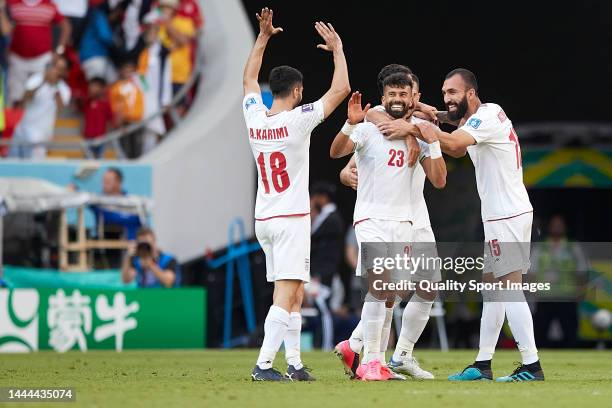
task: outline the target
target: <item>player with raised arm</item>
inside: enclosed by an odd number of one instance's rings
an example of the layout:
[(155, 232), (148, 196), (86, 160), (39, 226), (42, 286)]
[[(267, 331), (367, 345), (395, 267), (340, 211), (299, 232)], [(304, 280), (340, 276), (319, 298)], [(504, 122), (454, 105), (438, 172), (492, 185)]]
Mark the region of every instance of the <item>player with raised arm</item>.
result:
[[(418, 379), (434, 379), (433, 374), (421, 368), (417, 360), (413, 357), (412, 352), (428, 321), (431, 308), (437, 292), (423, 290), (419, 287), (405, 308), (402, 318), (402, 328), (394, 354), (390, 361), (388, 366), (397, 373), (405, 374)], [(411, 190), (412, 209), (414, 214), (413, 235), (413, 243), (424, 243), (423, 248), (434, 249), (435, 238), (430, 221), (426, 202), (423, 193), (427, 167), (424, 162), (417, 162), (415, 167)], [(359, 359), (363, 346), (363, 327), (360, 321), (348, 340), (343, 341), (336, 345), (335, 352), (341, 360), (347, 373), (352, 377), (356, 375)], [(415, 104), (421, 99), (419, 78), (406, 67), (395, 64), (385, 66), (379, 75), (380, 88), (385, 77), (380, 75), (390, 71), (394, 73), (399, 72), (408, 75), (413, 82), (413, 96)], [(386, 352), (390, 333), (395, 301), (391, 300), (386, 303), (385, 318), (381, 340), (381, 352)], [(355, 189), (358, 185), (358, 175), (354, 155), (345, 168), (341, 171), (340, 178), (342, 183)], [(374, 124), (394, 118), (385, 112), (384, 105), (368, 110), (366, 118)], [(440, 270), (435, 270), (425, 274), (423, 270), (416, 278), (436, 282), (441, 280)], [(422, 122), (424, 120), (414, 117), (411, 111), (407, 120), (413, 124)], [(424, 157), (429, 157), (431, 152), (427, 148)], [(444, 187), (444, 183), (438, 183), (435, 187), (440, 188)], [(408, 138), (416, 140), (412, 135)], [(409, 139), (407, 145), (410, 150)]]
[[(301, 311), (304, 283), (309, 281), (310, 242), (309, 167), (309, 151), (311, 131), (331, 114), (350, 92), (347, 66), (341, 40), (331, 24), (315, 22), (315, 29), (325, 42), (316, 46), (333, 54), (334, 72), (330, 88), (318, 101), (300, 106), (303, 89), (303, 76), (297, 69), (287, 66), (275, 67), (270, 73), (269, 84), (274, 97), (273, 105), (269, 111), (262, 102), (258, 78), (266, 45), (272, 36), (282, 32), (282, 28), (273, 26), (273, 11), (265, 7), (257, 16), (260, 31), (245, 67), (243, 82), (244, 90), (243, 110), (250, 144), (258, 168), (258, 186), (255, 213), (255, 231), (266, 257), (267, 280), (274, 283), (273, 303), (264, 322), (264, 339), (256, 365), (251, 374), (253, 381), (306, 381), (314, 379), (304, 367), (300, 357)], [(272, 367), (275, 356), (284, 340), (288, 367), (285, 376)]]
[[(478, 88), (475, 75), (467, 69), (458, 68), (447, 74), (442, 91), (449, 121), (458, 124), (458, 129), (449, 134), (426, 124), (418, 124), (423, 137), (437, 137), (445, 153), (457, 157), (469, 154), (475, 168), (477, 188), (481, 201), (481, 210), (484, 229), (486, 258), (483, 278), (484, 282), (522, 283), (522, 277), (529, 269), (529, 247), (533, 215), (533, 210), (524, 184), (519, 140), (510, 120), (499, 105), (492, 103), (482, 103), (478, 95)], [(479, 352), (474, 363), (465, 368), (462, 372), (449, 376), (449, 380), (462, 381), (492, 379), (491, 363), (505, 315), (522, 356), (522, 364), (509, 375), (496, 379), (501, 382), (545, 380), (539, 360), (535, 341), (532, 315), (522, 292), (515, 293), (516, 297), (512, 299), (500, 299), (498, 293), (483, 292), (483, 306), (481, 322)]]
[[(330, 149), (330, 156), (334, 158), (346, 156), (354, 151), (356, 163), (362, 181), (358, 184), (354, 218), (356, 236), (359, 244), (377, 242), (389, 244), (394, 242), (403, 243), (411, 242), (413, 232), (412, 225), (415, 215), (412, 211), (411, 188), (415, 168), (407, 165), (407, 147), (404, 140), (387, 140), (373, 123), (359, 123), (364, 119), (369, 108), (369, 103), (363, 110), (361, 106), (361, 95), (356, 91), (350, 99), (348, 107), (348, 121), (336, 137)], [(380, 293), (370, 290), (362, 311), (363, 339), (364, 353), (362, 362), (355, 371), (355, 375), (364, 381), (375, 380), (397, 379), (383, 363), (385, 352), (381, 352), (382, 334), (386, 316), (385, 300), (395, 297), (395, 293)], [(385, 108), (393, 117), (406, 119), (413, 103), (412, 80), (404, 73), (395, 73), (385, 78), (383, 82), (384, 93), (382, 101)], [(436, 140), (432, 138), (429, 145), (421, 143), (420, 160), (428, 177), (437, 188), (444, 187), (446, 180), (446, 167)], [(356, 274), (361, 275), (361, 249)]]

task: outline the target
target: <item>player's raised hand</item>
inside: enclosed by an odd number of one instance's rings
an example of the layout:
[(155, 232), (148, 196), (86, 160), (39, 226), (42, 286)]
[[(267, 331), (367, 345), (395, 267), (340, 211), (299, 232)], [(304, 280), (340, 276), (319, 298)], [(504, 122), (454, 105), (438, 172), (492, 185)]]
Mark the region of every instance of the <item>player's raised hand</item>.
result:
[(410, 126), (412, 125), (403, 119), (394, 119), (380, 122), (377, 126), (381, 133), (389, 140), (398, 140), (407, 138), (410, 134)]
[(256, 13), (257, 20), (259, 21), (260, 30), (260, 34), (268, 36), (271, 36), (283, 31), (282, 27), (274, 27), (272, 22), (273, 16), (273, 10), (266, 7), (261, 10), (261, 13)]
[(418, 118), (430, 121), (436, 124), (438, 123), (438, 119), (437, 115), (438, 111), (434, 106), (428, 105), (421, 102), (418, 102), (415, 108), (415, 112), (412, 114)]
[(315, 28), (319, 34), (325, 42), (325, 44), (318, 44), (317, 48), (332, 52), (337, 51), (342, 49), (342, 42), (339, 36), (335, 31), (334, 27), (329, 23), (324, 23), (319, 21), (315, 23)]
[(349, 124), (354, 125), (361, 123), (364, 119), (370, 107), (369, 103), (362, 109), (362, 98), (360, 92), (356, 90), (351, 96), (348, 102), (348, 120)]

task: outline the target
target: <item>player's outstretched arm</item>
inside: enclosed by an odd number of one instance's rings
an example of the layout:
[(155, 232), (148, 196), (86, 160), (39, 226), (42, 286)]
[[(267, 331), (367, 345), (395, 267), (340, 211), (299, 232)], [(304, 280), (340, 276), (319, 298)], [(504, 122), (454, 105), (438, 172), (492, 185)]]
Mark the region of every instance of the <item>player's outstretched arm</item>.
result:
[(353, 152), (356, 146), (354, 141), (350, 137), (358, 124), (363, 121), (370, 107), (369, 102), (363, 109), (361, 105), (361, 95), (358, 90), (351, 95), (348, 104), (347, 121), (341, 130), (334, 139), (330, 148), (330, 158), (341, 158)]
[(460, 122), (460, 119), (456, 120), (451, 120), (448, 114), (448, 111), (438, 111), (436, 114), (437, 117), (439, 122), (449, 124), (453, 126), (459, 126)]
[(430, 156), (425, 158), (422, 162), (423, 167), (427, 177), (434, 187), (438, 189), (444, 188), (446, 184), (447, 171), (445, 161), (442, 155), (441, 145), (436, 130), (437, 130), (431, 123), (420, 123), (418, 125), (422, 132), (423, 139), (428, 145)]
[(272, 22), (273, 14), (273, 10), (266, 8), (261, 9), (261, 13), (256, 14), (260, 29), (258, 36), (247, 61), (243, 77), (243, 82), (244, 94), (253, 93), (260, 93), (260, 89), (258, 79), (264, 53), (268, 42), (271, 37), (276, 34), (284, 30), (279, 27), (274, 27)]
[(421, 119), (431, 121), (437, 124), (438, 119), (437, 117), (438, 109), (433, 106), (426, 104), (422, 102), (417, 102), (417, 103), (414, 109), (413, 115)]
[(342, 184), (355, 190), (357, 190), (358, 182), (358, 173), (356, 164), (355, 155), (353, 155), (345, 167), (341, 170), (340, 175), (340, 180)]
[(351, 89), (348, 74), (348, 69), (346, 59), (343, 50), (343, 46), (340, 37), (335, 31), (332, 25), (321, 22), (315, 22), (315, 28), (326, 44), (320, 44), (316, 47), (333, 53), (334, 67), (334, 71), (331, 85), (328, 91), (323, 95), (321, 99), (324, 109), (324, 118), (327, 118), (340, 104), (349, 94)]
[(441, 150), (439, 158), (433, 159), (430, 157), (426, 157), (422, 162), (423, 167), (425, 172), (428, 179), (435, 188), (439, 189), (443, 189), (446, 184), (447, 170), (444, 158), (441, 155)]
[(460, 129), (456, 130), (450, 134), (435, 128), (428, 123), (417, 124), (420, 130), (422, 135), (420, 139), (429, 143), (428, 140), (439, 140), (442, 151), (452, 157), (458, 158), (464, 156), (467, 151), (467, 147), (475, 144), (476, 142), (474, 138), (468, 133)]

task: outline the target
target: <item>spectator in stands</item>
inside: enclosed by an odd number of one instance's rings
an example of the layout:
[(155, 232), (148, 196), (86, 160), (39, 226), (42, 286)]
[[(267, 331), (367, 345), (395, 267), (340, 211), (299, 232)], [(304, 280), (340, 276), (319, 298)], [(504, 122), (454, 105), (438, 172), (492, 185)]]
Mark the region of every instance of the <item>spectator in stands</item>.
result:
[[(129, 59), (122, 62), (119, 69), (119, 80), (112, 85), (109, 92), (110, 96), (110, 104), (113, 115), (113, 121), (116, 127), (119, 127), (138, 122), (143, 119), (144, 109), (144, 98), (142, 90), (143, 86), (141, 78), (136, 71), (136, 64)], [(125, 153), (128, 158), (135, 158), (140, 155), (142, 147), (141, 138), (142, 132), (139, 130), (126, 135), (121, 138), (122, 147)]]
[[(163, 45), (171, 50), (170, 57), (172, 65), (172, 79), (173, 95), (177, 94), (183, 86), (189, 79), (193, 70), (193, 61), (191, 53), (191, 42), (195, 38), (196, 28), (192, 19), (188, 17), (182, 16), (177, 13), (180, 4), (178, 0), (159, 0), (159, 11), (162, 16), (162, 24), (160, 32), (160, 37)], [(187, 98), (182, 98), (179, 102), (177, 110), (180, 116), (186, 112)]]
[[(140, 221), (140, 217), (136, 215), (123, 213), (116, 209), (108, 209), (102, 206), (92, 205), (90, 207), (94, 214), (97, 222), (103, 222), (105, 229), (105, 238), (118, 239), (123, 235), (129, 240), (135, 240), (138, 229), (142, 226)], [(116, 167), (110, 167), (103, 173), (102, 184), (102, 195), (108, 197), (122, 197), (127, 196), (127, 192), (123, 189), (123, 183), (124, 179), (122, 171)]]
[[(170, 105), (172, 97), (171, 66), (172, 64), (169, 57), (169, 50), (161, 44), (159, 37), (160, 21), (158, 13), (152, 12), (143, 18), (144, 30), (143, 38), (146, 45), (139, 58), (138, 70), (147, 85), (144, 91), (144, 117), (148, 118), (162, 109)], [(144, 130), (143, 143), (143, 152), (147, 152), (153, 149), (158, 142), (159, 138), (165, 134), (166, 129), (163, 116), (159, 115), (153, 119), (149, 120)]]
[[(67, 60), (59, 55), (43, 74), (34, 74), (25, 82), (25, 111), (21, 121), (15, 130), (13, 139), (17, 141), (34, 143), (39, 142), (49, 142), (53, 137), (53, 133), (57, 112), (70, 102), (71, 93), (69, 88), (63, 79), (67, 70)], [(13, 157), (44, 159), (48, 150), (45, 145), (37, 145), (35, 146), (12, 146), (10, 154)]]
[(92, 7), (88, 12), (86, 25), (79, 48), (79, 55), (81, 63), (85, 76), (88, 80), (94, 77), (102, 77), (109, 83), (114, 82), (117, 76), (115, 68), (111, 60), (111, 55), (114, 46), (113, 33), (111, 25), (121, 18), (120, 10), (109, 11), (108, 3), (104, 3), (96, 7)]
[[(93, 214), (96, 221), (96, 229), (98, 238), (103, 239), (115, 240), (124, 239), (131, 241), (135, 240), (138, 232), (142, 225), (139, 216), (134, 214), (124, 213), (114, 208), (110, 208), (100, 205), (90, 205), (89, 207)], [(109, 167), (104, 173), (102, 177), (102, 195), (106, 197), (122, 197), (128, 195), (123, 187), (123, 173), (119, 168), (113, 167)], [(106, 249), (97, 254), (98, 263), (103, 269), (110, 268), (121, 268), (123, 256), (121, 250), (115, 249)]]
[(78, 48), (85, 24), (88, 7), (88, 0), (52, 0), (55, 4), (62, 15), (69, 19), (72, 31), (71, 43), (74, 48)]
[(8, 82), (9, 86), (9, 105), (13, 106), (22, 101), (25, 91), (24, 86), (31, 75), (44, 73), (46, 65), (52, 61), (52, 26), (57, 23), (60, 27), (60, 34), (58, 44), (54, 52), (60, 55), (64, 53), (65, 48), (70, 38), (70, 23), (59, 12), (56, 6), (49, 0), (8, 0), (9, 13), (14, 22), (10, 46)]
[[(104, 78), (98, 77), (93, 77), (88, 84), (88, 94), (83, 108), (84, 118), (84, 125), (83, 134), (85, 139), (91, 140), (102, 137), (107, 131), (107, 126), (112, 120), (112, 114), (106, 91), (106, 82)], [(92, 148), (92, 151), (95, 158), (102, 158), (105, 147), (103, 144)]]
[(137, 240), (130, 248), (123, 262), (122, 269), (122, 278), (124, 283), (132, 283), (135, 279), (139, 288), (176, 287), (179, 285), (180, 277), (180, 272), (177, 261), (173, 256), (162, 251), (157, 247), (155, 234), (151, 229), (144, 227), (138, 233)]
[(122, 171), (118, 168), (114, 167), (110, 167), (103, 173), (102, 186), (102, 194), (105, 196), (122, 196), (127, 195), (123, 188), (123, 175)]
[(177, 14), (184, 17), (191, 19), (197, 31), (203, 27), (203, 21), (198, 2), (197, 0), (180, 0), (179, 8)]
[(141, 22), (145, 16), (149, 13), (154, 2), (154, 0), (131, 0), (127, 6), (121, 26), (124, 39), (124, 45), (126, 50), (129, 51), (136, 47), (141, 33)]
[(6, 49), (8, 44), (9, 38), (11, 31), (11, 23), (7, 13), (6, 0), (0, 0), (0, 65), (2, 72), (2, 84), (4, 84), (4, 78), (6, 74), (8, 63), (6, 53)]
[[(548, 234), (545, 241), (535, 245), (532, 252), (530, 273), (536, 277), (535, 282), (551, 284), (551, 289), (538, 294), (538, 301), (535, 306), (534, 321), (534, 326), (538, 343), (542, 347), (553, 347), (572, 348), (577, 346), (578, 318), (578, 300), (583, 293), (589, 268), (589, 263), (580, 244), (568, 239), (565, 218), (561, 215), (556, 215), (550, 218), (548, 229)], [(550, 334), (551, 326), (556, 322), (560, 323), (560, 335), (554, 340)]]

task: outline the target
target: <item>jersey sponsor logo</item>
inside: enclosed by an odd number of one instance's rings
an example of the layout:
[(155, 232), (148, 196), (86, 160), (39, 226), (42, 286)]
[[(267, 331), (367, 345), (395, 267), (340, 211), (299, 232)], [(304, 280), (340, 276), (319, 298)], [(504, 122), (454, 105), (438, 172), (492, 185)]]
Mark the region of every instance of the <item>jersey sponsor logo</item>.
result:
[(278, 140), (283, 139), (288, 137), (288, 130), (286, 126), (285, 127), (272, 129), (257, 129), (249, 128), (249, 135), (250, 139), (263, 140)]
[(314, 110), (314, 107), (312, 103), (304, 105), (301, 107), (302, 113), (310, 112)]
[(247, 100), (245, 103), (245, 108), (247, 111), (250, 107), (251, 106), (256, 104), (257, 102), (255, 98), (253, 97), (252, 97), (248, 99)]
[(507, 118), (507, 117), (504, 111), (502, 110), (501, 109), (497, 116), (500, 122), (503, 123)]
[(467, 125), (475, 129), (478, 129), (482, 122), (483, 121), (477, 118), (471, 118), (467, 123)]

